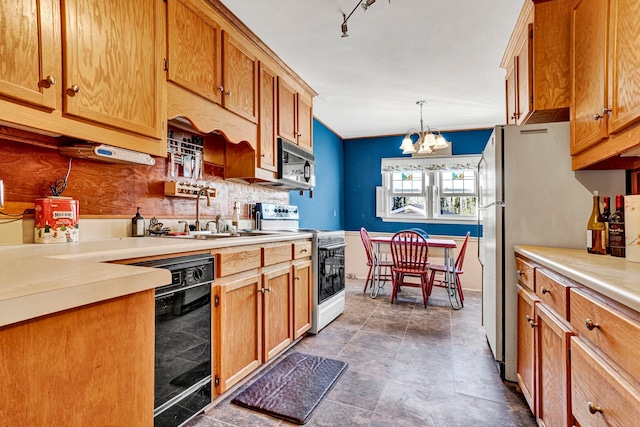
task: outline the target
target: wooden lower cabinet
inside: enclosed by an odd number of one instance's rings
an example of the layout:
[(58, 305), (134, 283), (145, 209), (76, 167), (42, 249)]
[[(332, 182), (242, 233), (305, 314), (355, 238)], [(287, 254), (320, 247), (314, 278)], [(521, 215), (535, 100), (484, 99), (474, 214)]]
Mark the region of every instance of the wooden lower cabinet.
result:
[(640, 424), (640, 392), (619, 374), (615, 370), (580, 339), (574, 336), (571, 340), (572, 388), (572, 411), (576, 421), (581, 427), (594, 426), (632, 426)]
[(311, 328), (312, 324), (313, 297), (312, 282), (312, 264), (310, 260), (294, 263), (293, 268), (294, 269), (293, 276), (294, 281), (293, 288), (293, 320), (294, 334), (293, 338), (296, 339), (300, 337)]
[(0, 388), (2, 396), (0, 400), (0, 426), (153, 426), (154, 376), (154, 289), (129, 295), (61, 312), (0, 328)]
[(536, 334), (537, 378), (538, 395), (537, 408), (537, 419), (539, 426), (553, 427), (558, 426), (573, 426), (573, 419), (571, 415), (570, 392), (569, 342), (572, 332), (568, 325), (556, 318), (553, 313), (542, 304), (535, 304), (536, 317), (535, 326), (537, 330)]
[(518, 383), (525, 398), (534, 415), (537, 415), (536, 401), (537, 389), (535, 370), (536, 355), (535, 346), (534, 304), (539, 301), (536, 295), (525, 289), (521, 289), (518, 293), (518, 303), (517, 326), (518, 330), (517, 349), (517, 375)]
[(263, 275), (263, 283), (264, 287), (263, 300), (264, 305), (263, 314), (264, 323), (263, 328), (264, 345), (263, 350), (263, 360), (268, 361), (283, 350), (293, 342), (292, 335), (292, 328), (290, 314), (292, 311), (292, 270), (289, 265), (277, 269)]
[(260, 274), (256, 274), (230, 281), (221, 286), (214, 286), (214, 326), (218, 340), (214, 340), (215, 366), (214, 364), (216, 394), (221, 394), (237, 383), (255, 369), (262, 363), (262, 331), (263, 327), (262, 316), (263, 305), (262, 300), (262, 278)]

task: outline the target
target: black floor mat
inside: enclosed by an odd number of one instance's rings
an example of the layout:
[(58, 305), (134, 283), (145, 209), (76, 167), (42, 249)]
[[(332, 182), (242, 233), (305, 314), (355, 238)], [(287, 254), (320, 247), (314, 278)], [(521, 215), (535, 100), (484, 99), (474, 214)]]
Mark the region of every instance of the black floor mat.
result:
[(250, 386), (233, 399), (232, 403), (290, 421), (297, 424), (305, 424), (331, 388), (346, 369), (347, 363), (331, 359), (294, 352), (271, 368)]

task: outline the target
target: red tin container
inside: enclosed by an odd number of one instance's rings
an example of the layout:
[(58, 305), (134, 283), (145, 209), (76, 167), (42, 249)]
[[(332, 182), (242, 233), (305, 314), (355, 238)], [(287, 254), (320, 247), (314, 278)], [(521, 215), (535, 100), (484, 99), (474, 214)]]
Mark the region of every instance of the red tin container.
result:
[(52, 197), (36, 199), (35, 204), (35, 230), (34, 241), (37, 243), (56, 243), (75, 242), (79, 241), (78, 219), (79, 215), (79, 202), (69, 197)]

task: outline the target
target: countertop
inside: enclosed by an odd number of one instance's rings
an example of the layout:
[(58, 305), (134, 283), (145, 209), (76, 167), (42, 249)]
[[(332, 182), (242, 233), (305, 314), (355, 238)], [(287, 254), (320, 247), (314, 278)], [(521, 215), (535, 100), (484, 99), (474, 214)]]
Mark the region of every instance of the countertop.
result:
[(110, 261), (228, 247), (309, 238), (313, 234), (288, 232), (261, 236), (230, 237), (217, 239), (185, 239), (161, 237), (119, 238), (68, 243), (42, 244), (31, 244), (0, 246), (0, 327), (33, 318), (158, 287), (170, 283), (171, 275), (168, 270), (107, 263)]
[(624, 258), (591, 254), (584, 250), (516, 245), (515, 252), (556, 272), (635, 310), (640, 312), (640, 263), (629, 262)]

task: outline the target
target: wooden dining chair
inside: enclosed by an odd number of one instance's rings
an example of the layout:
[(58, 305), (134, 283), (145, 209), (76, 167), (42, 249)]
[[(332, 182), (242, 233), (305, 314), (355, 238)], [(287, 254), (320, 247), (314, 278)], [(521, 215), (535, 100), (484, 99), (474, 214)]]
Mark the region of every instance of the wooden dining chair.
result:
[[(367, 265), (369, 268), (363, 291), (365, 293), (369, 285), (373, 286), (374, 271), (373, 270), (375, 264), (374, 262), (377, 256), (373, 250), (373, 245), (370, 239), (370, 237), (366, 229), (363, 226), (360, 231), (361, 237), (367, 257)], [(381, 259), (380, 262), (380, 280), (387, 280), (391, 278), (391, 274), (390, 269), (393, 265), (393, 261)]]
[[(410, 230), (404, 230), (394, 234), (391, 240), (391, 251), (393, 260), (392, 275), (392, 287), (391, 304), (396, 299), (399, 286), (420, 287), (422, 291), (424, 306), (427, 308), (429, 276), (428, 249), (427, 241), (420, 233)], [(414, 277), (419, 277), (420, 281), (419, 283), (405, 281), (404, 279), (409, 276)]]
[[(464, 273), (463, 266), (467, 245), (470, 234), (470, 232), (467, 232), (463, 243), (456, 259), (454, 267), (455, 269), (455, 285), (461, 303), (464, 301), (464, 297), (460, 279), (460, 275)], [(429, 279), (428, 294), (430, 295), (435, 282), (439, 283), (434, 286), (446, 287), (446, 277), (436, 278), (437, 273), (444, 275), (447, 271), (451, 273), (451, 268), (447, 269), (445, 265), (440, 265), (432, 264), (429, 268), (431, 271)]]

